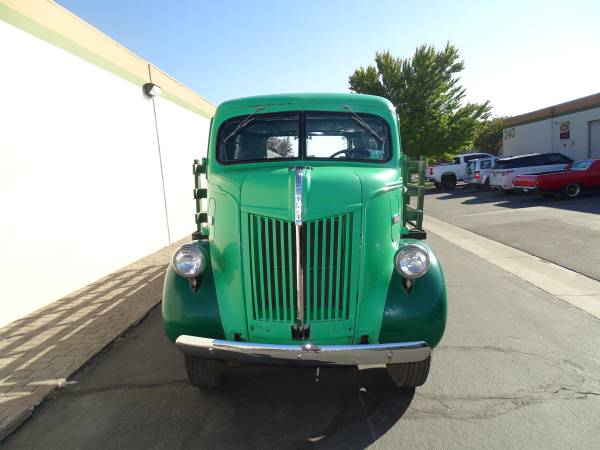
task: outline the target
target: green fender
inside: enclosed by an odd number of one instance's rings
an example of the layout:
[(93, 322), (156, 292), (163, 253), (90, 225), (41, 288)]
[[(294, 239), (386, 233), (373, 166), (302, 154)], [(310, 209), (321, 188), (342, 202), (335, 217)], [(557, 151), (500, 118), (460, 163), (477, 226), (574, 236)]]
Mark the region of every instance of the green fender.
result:
[(411, 290), (407, 293), (402, 284), (402, 277), (394, 270), (389, 285), (379, 339), (380, 343), (415, 341), (425, 341), (432, 349), (440, 342), (445, 329), (447, 313), (446, 291), (443, 272), (435, 253), (423, 241), (404, 240), (400, 242), (400, 249), (404, 244), (414, 243), (429, 250), (430, 262), (430, 268), (425, 275), (415, 280)]
[[(189, 281), (178, 275), (170, 264), (167, 271), (163, 289), (162, 312), (164, 329), (169, 339), (174, 342), (179, 335), (188, 335), (224, 339), (224, 333), (220, 315), (212, 270), (209, 256), (206, 269), (203, 274), (200, 286), (197, 292), (193, 292)], [(196, 244), (202, 248), (210, 255), (208, 241), (201, 241)]]

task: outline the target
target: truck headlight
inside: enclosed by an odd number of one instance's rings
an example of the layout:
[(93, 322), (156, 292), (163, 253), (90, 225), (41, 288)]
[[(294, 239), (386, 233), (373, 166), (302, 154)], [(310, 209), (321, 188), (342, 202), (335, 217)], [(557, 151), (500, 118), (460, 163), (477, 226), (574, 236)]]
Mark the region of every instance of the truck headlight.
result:
[(206, 267), (207, 261), (207, 255), (203, 250), (193, 243), (187, 243), (178, 249), (173, 256), (172, 263), (174, 269), (177, 274), (185, 278), (194, 278), (203, 273)]
[(429, 257), (427, 251), (418, 245), (410, 244), (404, 247), (397, 252), (395, 258), (395, 268), (400, 275), (409, 279), (413, 279), (421, 277), (428, 271), (429, 265)]

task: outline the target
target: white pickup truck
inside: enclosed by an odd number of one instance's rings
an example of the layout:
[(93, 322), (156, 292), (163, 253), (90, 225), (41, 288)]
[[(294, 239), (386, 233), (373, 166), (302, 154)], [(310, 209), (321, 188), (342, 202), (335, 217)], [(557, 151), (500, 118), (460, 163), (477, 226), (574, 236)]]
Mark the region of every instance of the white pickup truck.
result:
[(474, 159), (484, 158), (494, 156), (486, 153), (465, 153), (457, 156), (453, 158), (452, 163), (446, 163), (428, 167), (426, 174), (427, 180), (434, 181), (435, 187), (439, 189), (450, 190), (454, 189), (458, 181), (464, 180), (467, 163)]

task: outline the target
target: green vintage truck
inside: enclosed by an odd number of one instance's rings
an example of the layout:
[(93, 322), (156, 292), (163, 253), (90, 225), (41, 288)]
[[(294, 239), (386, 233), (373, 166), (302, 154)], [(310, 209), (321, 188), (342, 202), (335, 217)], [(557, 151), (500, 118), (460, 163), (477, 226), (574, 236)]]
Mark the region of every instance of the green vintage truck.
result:
[[(433, 250), (423, 242), (422, 222), (424, 162), (409, 162), (401, 153), (399, 126), (393, 105), (388, 100), (374, 96), (351, 94), (289, 94), (251, 97), (227, 101), (219, 106), (211, 123), (207, 157), (194, 163), (197, 230), (189, 242), (176, 251), (166, 274), (162, 306), (164, 328), (168, 337), (183, 354), (190, 383), (203, 388), (218, 386), (228, 362), (320, 366), (385, 364), (397, 386), (420, 386), (427, 380), (432, 350), (441, 340), (446, 322), (446, 292), (442, 268)], [(410, 196), (416, 197), (416, 206), (411, 206)]]

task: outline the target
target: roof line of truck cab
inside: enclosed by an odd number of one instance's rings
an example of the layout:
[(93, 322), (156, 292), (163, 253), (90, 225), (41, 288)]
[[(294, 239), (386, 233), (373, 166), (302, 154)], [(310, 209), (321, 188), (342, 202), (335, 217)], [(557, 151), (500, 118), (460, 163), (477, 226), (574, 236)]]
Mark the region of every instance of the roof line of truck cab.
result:
[(241, 108), (263, 107), (291, 105), (304, 105), (311, 104), (315, 105), (332, 104), (342, 105), (346, 104), (366, 106), (388, 110), (395, 112), (393, 104), (388, 100), (381, 97), (363, 94), (345, 93), (286, 93), (284, 94), (272, 94), (246, 97), (229, 100), (220, 104), (217, 109), (217, 112), (223, 112)]

